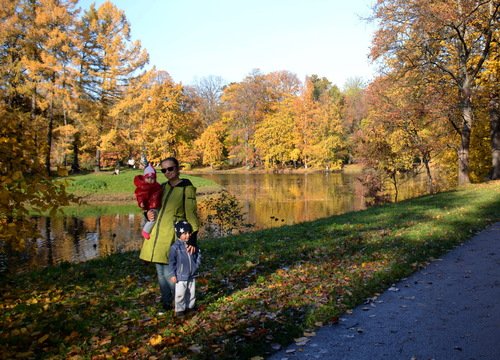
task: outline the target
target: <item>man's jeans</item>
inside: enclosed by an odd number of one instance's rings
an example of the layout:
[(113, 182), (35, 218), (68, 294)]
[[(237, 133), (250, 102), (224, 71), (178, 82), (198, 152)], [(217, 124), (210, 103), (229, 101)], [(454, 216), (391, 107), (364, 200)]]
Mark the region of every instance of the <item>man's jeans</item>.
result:
[(160, 289), (161, 295), (161, 300), (164, 308), (167, 309), (172, 308), (172, 303), (174, 298), (175, 290), (175, 283), (172, 282), (168, 275), (168, 264), (164, 264), (156, 263), (156, 267)]

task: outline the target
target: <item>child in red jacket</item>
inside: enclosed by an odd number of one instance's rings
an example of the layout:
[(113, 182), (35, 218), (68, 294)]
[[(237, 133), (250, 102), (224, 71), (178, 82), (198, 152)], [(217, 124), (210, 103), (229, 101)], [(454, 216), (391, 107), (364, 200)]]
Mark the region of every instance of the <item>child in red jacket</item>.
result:
[[(134, 177), (134, 183), (136, 187), (135, 194), (139, 207), (145, 211), (152, 210), (158, 211), (161, 205), (162, 189), (160, 184), (156, 180), (156, 170), (149, 164), (144, 170), (144, 175), (138, 175)], [(150, 221), (148, 220), (143, 227), (142, 234), (145, 239), (150, 239), (150, 233), (154, 225), (154, 221)]]

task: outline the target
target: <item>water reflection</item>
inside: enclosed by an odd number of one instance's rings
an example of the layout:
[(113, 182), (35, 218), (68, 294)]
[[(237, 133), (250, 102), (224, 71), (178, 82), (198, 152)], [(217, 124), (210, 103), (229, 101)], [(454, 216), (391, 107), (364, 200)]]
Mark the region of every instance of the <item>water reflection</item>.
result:
[[(328, 216), (365, 208), (363, 193), (364, 189), (354, 175), (336, 174), (314, 173), (314, 174), (196, 174), (199, 176), (211, 179), (224, 187), (237, 198), (245, 215), (247, 223), (251, 223), (257, 229), (293, 224)], [(141, 231), (144, 219), (141, 213), (137, 212), (123, 215), (105, 215), (83, 218), (71, 217), (35, 218), (42, 237), (30, 241), (25, 252), (19, 257), (9, 259), (9, 271), (18, 271), (51, 265), (64, 261), (80, 262), (115, 253), (139, 249), (142, 243)], [(420, 179), (404, 183), (400, 190), (400, 200), (416, 196), (425, 193), (425, 182)]]
[(9, 271), (17, 271), (53, 265), (62, 261), (75, 262), (81, 262), (115, 253), (138, 249), (142, 243), (141, 233), (143, 218), (142, 214), (130, 214), (126, 215), (105, 215), (83, 218), (58, 216), (53, 218), (43, 217), (35, 219), (42, 238), (33, 239), (27, 244), (26, 251), (15, 259), (10, 258)]
[(250, 223), (255, 224), (256, 229), (294, 224), (319, 218), (365, 208), (363, 195), (364, 191), (363, 187), (352, 175), (323, 173), (308, 174), (196, 174), (199, 176), (213, 180), (223, 186), (241, 202), (243, 212), (247, 213), (247, 218)]

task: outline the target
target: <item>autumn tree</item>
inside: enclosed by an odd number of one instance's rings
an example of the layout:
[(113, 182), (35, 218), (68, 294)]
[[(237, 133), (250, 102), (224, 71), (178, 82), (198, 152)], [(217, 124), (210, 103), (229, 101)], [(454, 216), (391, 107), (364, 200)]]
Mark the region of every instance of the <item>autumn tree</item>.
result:
[(361, 78), (351, 78), (346, 81), (342, 93), (343, 98), (342, 105), (342, 112), (341, 117), (348, 148), (348, 162), (354, 162), (352, 146), (353, 142), (352, 138), (358, 129), (363, 119), (367, 116), (366, 90), (366, 86)]
[(323, 94), (320, 100), (319, 114), (313, 150), (312, 164), (322, 167), (328, 170), (341, 170), (348, 157), (347, 146), (345, 132), (342, 123), (342, 102), (343, 98), (335, 90), (338, 88), (334, 87), (327, 93)]
[(131, 42), (130, 37), (130, 26), (124, 13), (109, 1), (105, 1), (98, 9), (94, 4), (82, 15), (80, 26), (80, 56), (79, 60), (80, 78), (79, 82), (85, 95), (79, 110), (85, 113), (81, 120), (83, 125), (80, 129), (82, 139), (82, 143), (86, 144), (83, 150), (90, 151), (94, 149), (96, 170), (100, 169), (100, 156), (103, 144), (102, 137), (108, 136), (114, 127), (109, 115), (111, 109), (121, 98), (124, 90), (131, 80), (148, 61), (148, 53), (143, 50), (139, 41)]
[(196, 96), (195, 107), (196, 112), (199, 113), (203, 126), (205, 127), (209, 126), (217, 121), (221, 119), (221, 98), (225, 84), (223, 80), (220, 76), (208, 76), (197, 81), (193, 87)]
[[(494, 40), (491, 45), (491, 52), (489, 57), (485, 64), (485, 69), (481, 74), (478, 84), (480, 88), (481, 96), (487, 103), (485, 107), (488, 109), (491, 150), (491, 170), (489, 176), (492, 180), (500, 179), (500, 44), (500, 28), (498, 25), (494, 33)], [(500, 18), (497, 18), (497, 25), (500, 24)]]
[(31, 214), (48, 212), (53, 215), (61, 205), (67, 205), (72, 201), (77, 201), (74, 197), (66, 194), (64, 182), (54, 182), (46, 173), (44, 164), (37, 155), (39, 149), (33, 136), (33, 125), (29, 112), (14, 110), (0, 104), (0, 150), (2, 154), (0, 162), (0, 242), (10, 248), (16, 250), (22, 250), (27, 240), (37, 234), (36, 225)]
[(324, 78), (320, 79), (316, 76), (306, 78), (306, 83), (300, 95), (294, 100), (294, 116), (296, 140), (296, 146), (301, 155), (301, 160), (305, 167), (323, 167), (329, 169), (338, 169), (342, 167), (343, 159), (346, 157), (344, 136), (341, 121), (341, 108), (342, 98), (337, 87), (332, 85), (328, 80)]
[(357, 143), (357, 158), (363, 161), (367, 166), (372, 167), (382, 172), (390, 178), (396, 193), (400, 176), (417, 171), (416, 164), (421, 164), (428, 180), (428, 191), (432, 194), (435, 190), (435, 183), (431, 169), (431, 160), (437, 169), (439, 165), (438, 158), (454, 140), (451, 127), (447, 126), (447, 106), (448, 98), (446, 93), (442, 93), (440, 88), (435, 88), (432, 84), (422, 85), (408, 73), (406, 77), (400, 78), (395, 78), (388, 76), (378, 78), (370, 84), (367, 90), (367, 99), (369, 106), (369, 111), (367, 119), (363, 121), (354, 138)]
[(227, 158), (228, 152), (226, 141), (228, 137), (228, 131), (226, 121), (222, 120), (213, 123), (207, 127), (201, 135), (195, 142), (196, 147), (198, 148), (202, 155), (202, 164), (209, 165), (212, 169), (221, 166)]
[(158, 161), (168, 155), (178, 156), (182, 154), (180, 149), (187, 149), (181, 145), (188, 143), (191, 144), (199, 134), (196, 129), (200, 128), (200, 124), (194, 122), (193, 107), (181, 84), (176, 84), (167, 73), (154, 68), (132, 82), (127, 88), (122, 100), (118, 101), (110, 112), (111, 117), (112, 131), (115, 135), (115, 144), (122, 143), (122, 148), (116, 150), (125, 152), (126, 156), (135, 149), (140, 148), (149, 161)]
[(296, 146), (295, 123), (293, 109), (291, 101), (282, 102), (279, 106), (276, 112), (268, 114), (257, 126), (253, 142), (256, 149), (263, 159), (266, 167), (271, 168), (279, 166), (283, 166), (290, 161), (298, 160), (299, 151)]
[(255, 166), (259, 161), (259, 156), (253, 144), (254, 135), (258, 124), (268, 115), (275, 111), (279, 103), (287, 98), (290, 94), (298, 91), (298, 87), (300, 83), (295, 75), (287, 72), (278, 72), (267, 74), (262, 74), (257, 70), (253, 70), (242, 82), (229, 84), (224, 90), (222, 98), (223, 107), (224, 111), (223, 115), (228, 121), (235, 146), (230, 151), (238, 160), (247, 166)]
[(380, 26), (374, 37), (371, 55), (375, 60), (382, 59), (385, 66), (385, 71), (401, 74), (411, 71), (425, 73), (434, 72), (442, 75), (437, 84), (448, 83), (452, 85), (457, 93), (456, 106), (460, 111), (460, 116), (449, 119), (460, 136), (460, 143), (458, 147), (458, 180), (460, 184), (469, 183), (469, 154), (471, 135), (474, 125), (473, 105), (475, 88), (475, 83), (484, 67), (484, 63), (490, 52), (493, 31), (498, 21), (499, 2), (491, 0), (486, 1), (468, 0), (452, 1), (448, 0), (428, 1), (379, 0), (374, 9), (374, 16)]
[(66, 120), (75, 96), (73, 89), (74, 70), (75, 20), (76, 12), (75, 8), (76, 0), (61, 1), (51, 0), (44, 0), (36, 2), (26, 1), (8, 2), (1, 7), (3, 24), (0, 30), (1, 51), (0, 70), (2, 77), (3, 100), (13, 109), (29, 112), (35, 130), (33, 134), (39, 148), (39, 155), (44, 157), (46, 173), (50, 175), (52, 145), (55, 128)]

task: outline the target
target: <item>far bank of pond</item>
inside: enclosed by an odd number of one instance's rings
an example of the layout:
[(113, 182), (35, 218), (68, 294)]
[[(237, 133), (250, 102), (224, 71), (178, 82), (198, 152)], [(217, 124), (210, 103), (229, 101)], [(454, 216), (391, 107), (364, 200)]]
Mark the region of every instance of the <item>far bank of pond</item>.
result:
[[(188, 174), (212, 180), (223, 187), (239, 201), (246, 223), (251, 224), (251, 229), (260, 229), (294, 224), (343, 213), (365, 209), (364, 188), (357, 179), (356, 174), (315, 172), (299, 174), (245, 173), (211, 173), (193, 171)], [(114, 253), (139, 249), (142, 243), (141, 230), (144, 220), (139, 208), (134, 205), (120, 206), (118, 204), (110, 208), (92, 207), (88, 213), (84, 206), (71, 215), (48, 218), (42, 217), (37, 220), (42, 237), (31, 240), (25, 253), (15, 260), (16, 265), (8, 267), (23, 270), (51, 265), (64, 261), (79, 262)], [(412, 179), (403, 183), (400, 190), (400, 200), (418, 196), (425, 193), (425, 179)]]

